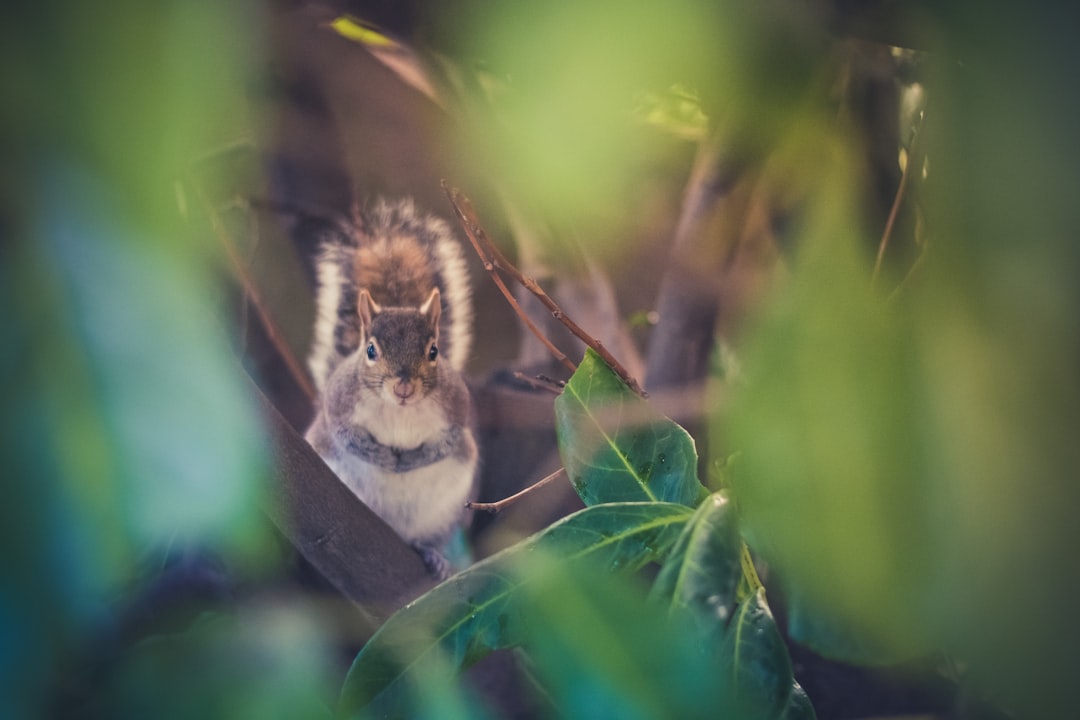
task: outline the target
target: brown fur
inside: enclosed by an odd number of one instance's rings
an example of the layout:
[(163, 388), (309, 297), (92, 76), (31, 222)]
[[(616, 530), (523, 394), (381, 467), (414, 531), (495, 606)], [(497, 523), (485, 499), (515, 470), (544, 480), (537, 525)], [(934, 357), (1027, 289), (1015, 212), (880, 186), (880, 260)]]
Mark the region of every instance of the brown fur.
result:
[(387, 238), (377, 238), (368, 243), (362, 243), (356, 253), (354, 268), (357, 286), (368, 290), (374, 302), (385, 307), (418, 307), (426, 301), (435, 286), (435, 278), (431, 268), (432, 264), (425, 249), (414, 237), (407, 235), (397, 235)]

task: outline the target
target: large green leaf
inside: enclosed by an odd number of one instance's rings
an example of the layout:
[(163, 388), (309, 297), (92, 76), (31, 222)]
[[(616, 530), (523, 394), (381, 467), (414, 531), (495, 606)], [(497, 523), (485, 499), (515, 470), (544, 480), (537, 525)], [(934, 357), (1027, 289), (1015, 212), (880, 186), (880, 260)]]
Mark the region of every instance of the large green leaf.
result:
[(816, 720), (816, 714), (808, 696), (801, 686), (796, 683), (793, 685), (791, 693), (785, 706), (777, 720)]
[(629, 501), (664, 501), (696, 506), (707, 493), (697, 479), (697, 455), (693, 439), (679, 425), (657, 413), (613, 373), (597, 354), (588, 349), (581, 364), (555, 402), (556, 429), (561, 457), (573, 485), (586, 504)]
[(493, 650), (520, 644), (526, 631), (519, 609), (522, 588), (531, 578), (518, 571), (523, 560), (535, 556), (551, 556), (570, 563), (587, 562), (593, 567), (630, 571), (665, 555), (692, 513), (684, 506), (668, 503), (617, 503), (588, 508), (564, 519), (536, 535), (477, 564), (440, 585), (393, 615), (359, 653), (345, 681), (339, 707), (340, 716), (351, 716), (373, 702), (388, 713), (395, 710), (398, 694), (419, 674), (439, 673), (467, 666)]
[[(694, 629), (697, 645), (707, 657), (720, 663), (723, 691), (720, 702), (741, 717), (770, 718), (813, 718), (813, 707), (794, 679), (786, 647), (765, 601), (764, 592), (752, 568), (743, 567), (746, 549), (739, 532), (735, 508), (725, 493), (716, 493), (701, 504), (678, 538), (653, 586), (652, 597), (665, 603), (671, 616), (685, 618)], [(741, 587), (755, 588), (748, 596), (742, 597)]]
[(743, 545), (737, 526), (734, 507), (726, 495), (718, 493), (711, 496), (702, 503), (683, 530), (667, 558), (652, 588), (652, 598), (666, 603), (670, 613), (688, 613), (697, 625), (700, 639), (707, 644), (718, 642), (737, 602), (736, 592), (742, 575), (741, 558)]
[(727, 630), (719, 652), (723, 681), (729, 689), (727, 700), (737, 711), (737, 717), (769, 718), (792, 717), (814, 717), (813, 708), (792, 695), (801, 694), (801, 690), (793, 678), (791, 665), (786, 647), (766, 602), (764, 589), (760, 589), (739, 606)]

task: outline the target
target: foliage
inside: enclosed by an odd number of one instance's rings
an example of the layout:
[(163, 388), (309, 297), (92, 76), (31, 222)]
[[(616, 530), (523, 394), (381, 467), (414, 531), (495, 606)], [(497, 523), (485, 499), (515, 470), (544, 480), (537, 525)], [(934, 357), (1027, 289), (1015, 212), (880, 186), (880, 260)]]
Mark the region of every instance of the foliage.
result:
[(1075, 103), (1059, 103), (1050, 87), (1065, 48), (1059, 32), (1043, 25), (1049, 43), (1025, 50), (1018, 66), (1011, 59), (1020, 27), (1040, 21), (1014, 8), (967, 5), (942, 19), (949, 45), (924, 68), (931, 95), (921, 132), (929, 161), (919, 195), (930, 233), (921, 265), (889, 265), (872, 285), (873, 259), (859, 238), (851, 162), (838, 153), (789, 167), (791, 183), (803, 185), (805, 198), (791, 264), (791, 282), (777, 289), (749, 335), (742, 358), (749, 380), (731, 393), (729, 406), (714, 406), (714, 448), (741, 453), (731, 473), (732, 490), (751, 545), (783, 577), (793, 604), (791, 634), (826, 654), (851, 661), (880, 663), (939, 649), (960, 660), (974, 686), (1022, 717), (1064, 716), (1074, 704), (1069, 687), (1076, 670), (1078, 579), (1074, 557), (1080, 455), (1071, 436), (1080, 422), (1077, 377), (1077, 259), (1075, 205), (1060, 194), (1076, 180), (1075, 154), (1052, 129), (1064, 114), (1076, 119)]
[(327, 665), (319, 621), (290, 612), (252, 612), (241, 619), (211, 615), (197, 622), (141, 616), (145, 595), (197, 548), (217, 558), (237, 582), (261, 576), (277, 556), (260, 508), (268, 454), (260, 423), (220, 321), (217, 254), (207, 235), (178, 214), (174, 183), (194, 157), (232, 136), (252, 39), (238, 31), (248, 3), (193, 2), (154, 4), (118, 0), (87, 6), (50, 2), (4, 7), (0, 24), (0, 86), (6, 107), (0, 122), (0, 212), (4, 238), (0, 245), (0, 355), (5, 391), (1, 409), (5, 500), (0, 514), (3, 578), (0, 584), (0, 717), (325, 717)]
[(663, 555), (691, 513), (683, 506), (658, 503), (615, 503), (588, 508), (559, 522), (535, 536), (456, 575), (390, 618), (357, 658), (345, 683), (341, 709), (346, 714), (394, 691), (396, 685), (415, 676), (414, 682), (428, 682), (433, 673), (424, 670), (427, 656), (442, 654), (444, 665), (454, 668), (465, 666), (494, 650), (519, 645), (527, 633), (528, 618), (522, 617), (520, 609), (527, 585), (538, 582), (536, 568), (526, 560), (532, 556), (546, 556), (595, 568), (633, 570)]
[[(713, 404), (711, 452), (740, 455), (728, 472), (731, 495), (706, 496), (694, 473), (693, 439), (618, 387), (590, 355), (559, 405), (560, 441), (567, 467), (590, 508), (418, 600), (400, 616), (434, 621), (435, 635), (402, 636), (430, 681), (395, 697), (418, 715), (469, 716), (484, 712), (448, 677), (492, 647), (520, 644), (530, 652), (538, 679), (562, 708), (648, 714), (659, 707), (719, 714), (729, 702), (751, 716), (802, 717), (813, 713), (796, 684), (742, 550), (743, 536), (785, 581), (793, 636), (829, 656), (875, 664), (942, 647), (1020, 717), (1060, 717), (1073, 707), (1080, 586), (1075, 573), (1079, 384), (1076, 108), (1072, 24), (1050, 7), (962, 2), (898, 9), (897, 33), (922, 22), (935, 49), (925, 71), (931, 99), (923, 126), (928, 172), (918, 191), (930, 237), (916, 268), (887, 264), (875, 286), (862, 209), (869, 193), (845, 129), (806, 99), (821, 88), (822, 28), (794, 3), (561, 3), (525, 8), (477, 1), (447, 4), (435, 27), (451, 32), (516, 92), (496, 119), (469, 126), (467, 149), (484, 155), (489, 175), (591, 238), (597, 225), (638, 220), (625, 206), (628, 186), (657, 151), (650, 131), (633, 120), (633, 100), (684, 82), (716, 131), (750, 154), (773, 146), (782, 194), (800, 198), (790, 223), (789, 280), (746, 325), (746, 383)], [(262, 21), (250, 3), (8, 3), (0, 23), (0, 81), (6, 110), (0, 118), (0, 319), (5, 475), (3, 586), (0, 590), (0, 716), (323, 717), (329, 674), (317, 613), (290, 610), (205, 616), (113, 646), (126, 610), (190, 546), (211, 549), (240, 577), (256, 576), (275, 560), (259, 513), (266, 451), (241, 375), (217, 326), (219, 254), (185, 217), (174, 183), (203, 152), (233, 138)], [(347, 710), (405, 675), (368, 676), (369, 668), (399, 668), (403, 656), (385, 651), (404, 624), (395, 618), (359, 658), (344, 695)], [(645, 561), (662, 563), (651, 589), (625, 576)], [(562, 567), (560, 556), (577, 547), (584, 567)], [(696, 107), (663, 123), (701, 122)], [(587, 556), (605, 554), (604, 572), (588, 567)], [(474, 619), (479, 597), (498, 600)], [(641, 539), (635, 546), (604, 543), (617, 537)]]
[(658, 414), (610, 371), (595, 352), (588, 350), (583, 361), (555, 403), (557, 436), (561, 455), (571, 482), (587, 504), (620, 501), (660, 501), (696, 505), (707, 492), (697, 479), (697, 455), (693, 440), (682, 427)]
[[(814, 718), (813, 711), (792, 676), (786, 648), (769, 612), (760, 586), (740, 597), (737, 590), (744, 585), (741, 539), (730, 501), (723, 495), (706, 496), (696, 477), (697, 458), (690, 437), (670, 420), (655, 415), (591, 350), (556, 403), (557, 428), (566, 467), (576, 488), (589, 507), (451, 578), (391, 617), (358, 655), (344, 685), (339, 715), (411, 716), (431, 693), (448, 694), (452, 703), (463, 702), (454, 687), (444, 684), (448, 673), (465, 667), (496, 649), (522, 646), (556, 707), (569, 714), (602, 717), (710, 717), (728, 712), (763, 718)], [(663, 564), (648, 601), (638, 587), (619, 579), (650, 562)]]

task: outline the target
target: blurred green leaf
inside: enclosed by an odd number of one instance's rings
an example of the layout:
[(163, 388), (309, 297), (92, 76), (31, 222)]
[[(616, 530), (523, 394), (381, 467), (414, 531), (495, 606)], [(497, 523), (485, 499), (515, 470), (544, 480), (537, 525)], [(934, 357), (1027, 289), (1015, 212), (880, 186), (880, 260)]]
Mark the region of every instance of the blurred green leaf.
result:
[(424, 671), (429, 674), (461, 669), (496, 649), (520, 644), (526, 631), (521, 611), (521, 590), (532, 578), (520, 571), (519, 564), (533, 555), (552, 556), (571, 563), (587, 563), (590, 567), (631, 572), (665, 554), (691, 513), (685, 506), (666, 503), (617, 503), (588, 508), (561, 520), (545, 530), (456, 575), (393, 615), (367, 644), (354, 661), (346, 679), (339, 704), (339, 715), (352, 716), (374, 701), (386, 712), (400, 712), (414, 674)]
[(991, 11), (975, 2), (959, 4), (949, 40), (964, 62), (933, 64), (932, 86), (942, 88), (927, 110), (927, 151), (931, 166), (926, 196), (928, 220), (940, 236), (921, 281), (909, 293), (922, 384), (929, 399), (924, 436), (933, 464), (933, 531), (939, 548), (926, 621), (968, 668), (972, 679), (1021, 718), (1067, 716), (1075, 711), (1074, 679), (1080, 672), (1080, 622), (1080, 569), (1074, 553), (1080, 542), (1080, 444), (1075, 440), (1080, 421), (1080, 243), (1080, 210), (1073, 190), (1080, 185), (1080, 158), (1074, 132), (1080, 121), (1080, 106), (1073, 94), (1059, 92), (1077, 65), (1077, 49), (1063, 7), (1033, 14), (1021, 6), (995, 5)]
[(639, 589), (620, 579), (594, 573), (569, 571), (558, 564), (558, 558), (547, 558), (548, 563), (530, 563), (531, 573), (544, 579), (526, 589), (530, 633), (525, 646), (536, 674), (550, 692), (557, 708), (566, 716), (593, 718), (702, 718), (725, 717), (762, 719), (816, 717), (805, 694), (793, 679), (786, 649), (760, 592), (749, 598), (703, 642), (699, 630), (685, 614), (656, 613), (656, 604), (645, 601)]
[(855, 633), (873, 633), (872, 643), (897, 658), (928, 650), (934, 642), (920, 625), (920, 586), (933, 562), (929, 498), (934, 492), (920, 423), (927, 398), (916, 380), (918, 369), (909, 316), (871, 286), (872, 256), (860, 243), (858, 201), (861, 193), (855, 161), (845, 143), (832, 130), (801, 128), (789, 164), (815, 167), (824, 179), (811, 183), (805, 173), (791, 175), (792, 182), (805, 183), (792, 278), (775, 293), (761, 314), (742, 355), (747, 381), (734, 387), (714, 426), (713, 447), (724, 453), (738, 450), (740, 459), (727, 473), (748, 544), (773, 566), (792, 592), (845, 618)]
[(90, 715), (105, 718), (137, 718), (228, 720), (244, 717), (290, 720), (328, 720), (333, 716), (328, 701), (332, 699), (330, 649), (324, 628), (310, 615), (280, 607), (248, 607), (243, 615), (234, 616), (206, 613), (181, 632), (149, 636), (137, 642), (122, 659), (105, 692), (100, 693)]
[(561, 457), (573, 485), (586, 504), (629, 501), (663, 501), (695, 506), (708, 494), (697, 478), (697, 456), (693, 439), (679, 425), (655, 412), (648, 403), (627, 387), (592, 350), (588, 350), (581, 364), (555, 402), (556, 429)]
[[(518, 194), (545, 208), (559, 208), (559, 215), (576, 221), (596, 218), (598, 209), (617, 201), (633, 166), (658, 151), (659, 134), (633, 121), (634, 100), (643, 91), (659, 91), (685, 79), (697, 63), (708, 63), (724, 49), (725, 27), (719, 24), (706, 28), (702, 17), (711, 15), (708, 8), (681, 0), (661, 6), (647, 3), (620, 3), (604, 0), (573, 3), (563, 1), (541, 4), (468, 3), (477, 13), (472, 16), (459, 7), (447, 12), (442, 25), (459, 29), (455, 40), (463, 44), (466, 56), (478, 57), (507, 83), (507, 91), (500, 95), (495, 115), (470, 127), (468, 147), (488, 162), (494, 175), (500, 177)], [(697, 50), (696, 60), (691, 60), (690, 46)]]
[[(193, 546), (227, 557), (239, 574), (262, 565), (267, 550), (258, 502), (265, 467), (261, 430), (226, 337), (217, 295), (217, 247), (178, 214), (173, 187), (196, 159), (243, 127), (243, 81), (258, 33), (252, 4), (199, 2), (152, 4), (121, 0), (78, 5), (47, 1), (0, 9), (0, 76), (6, 111), (0, 119), (0, 202), (4, 239), (0, 246), (0, 333), (3, 337), (2, 365), (8, 388), (0, 413), (8, 485), (2, 520), (4, 552), (0, 615), (6, 645), (0, 655), (0, 716), (39, 717), (74, 685), (83, 654), (96, 653), (95, 672), (114, 660), (111, 637), (128, 602), (148, 581), (143, 568), (160, 569), (163, 555)], [(122, 704), (134, 687), (87, 683), (87, 692), (105, 708)]]
[(118, 219), (122, 213), (83, 178), (69, 174), (56, 176), (42, 194), (45, 199), (44, 248), (62, 293), (64, 314), (78, 349), (63, 356), (63, 363), (78, 367), (76, 378), (86, 384), (76, 392), (84, 397), (95, 419), (58, 437), (71, 477), (82, 475), (91, 481), (73, 486), (83, 511), (106, 514), (108, 528), (122, 530), (133, 547), (140, 550), (195, 543), (253, 551), (263, 521), (258, 507), (266, 450), (252, 404), (223, 335), (207, 320), (215, 316), (205, 266), (182, 249), (143, 239)]
[[(441, 10), (433, 32), (460, 57), (474, 59), (502, 83), (501, 91), (469, 119), (461, 144), (514, 196), (527, 199), (546, 214), (582, 231), (582, 241), (615, 254), (623, 251), (618, 224), (635, 216), (625, 206), (637, 178), (658, 162), (668, 162), (688, 149), (660, 130), (637, 121), (642, 114), (687, 138), (719, 130), (762, 148), (782, 129), (802, 116), (801, 108), (828, 60), (824, 16), (818, 7), (799, 2), (711, 3), (682, 0), (664, 3), (605, 0), (558, 0), (537, 4), (467, 0)], [(670, 87), (694, 87), (694, 99), (686, 93), (658, 105), (641, 98), (671, 98)]]
[(624, 579), (604, 574), (568, 571), (559, 564), (558, 558), (548, 558), (548, 563), (535, 564), (534, 573), (542, 574), (545, 581), (529, 586), (527, 608), (531, 631), (525, 649), (534, 666), (534, 670), (562, 716), (578, 718), (723, 718), (723, 686), (716, 681), (716, 668), (701, 653), (692, 627), (682, 615), (668, 616), (646, 600), (640, 588)]
[(743, 356), (749, 382), (735, 391), (715, 440), (743, 453), (731, 484), (751, 545), (775, 567), (796, 602), (791, 631), (824, 652), (854, 660), (888, 661), (940, 647), (959, 658), (982, 688), (1021, 717), (1065, 716), (1075, 705), (1069, 680), (1076, 675), (1080, 584), (1075, 558), (1080, 460), (1074, 429), (1080, 425), (1078, 256), (1077, 157), (1074, 138), (1080, 105), (1059, 91), (1075, 61), (1075, 46), (1059, 14), (1032, 13), (1021, 6), (964, 2), (943, 11), (939, 50), (926, 64), (927, 111), (922, 129), (930, 170), (917, 191), (929, 245), (914, 273), (887, 263), (876, 288), (870, 286), (872, 248), (880, 229), (859, 230), (857, 166), (842, 154), (811, 163), (821, 182), (799, 190), (804, 199), (788, 283), (780, 287), (750, 333)]
[(786, 596), (787, 630), (792, 640), (813, 650), (821, 656), (843, 662), (869, 666), (889, 664), (907, 659), (909, 653), (904, 652), (898, 653), (888, 644), (874, 641), (875, 633), (853, 627), (848, 619), (840, 615), (830, 607), (808, 601), (801, 593), (801, 588), (790, 587)]

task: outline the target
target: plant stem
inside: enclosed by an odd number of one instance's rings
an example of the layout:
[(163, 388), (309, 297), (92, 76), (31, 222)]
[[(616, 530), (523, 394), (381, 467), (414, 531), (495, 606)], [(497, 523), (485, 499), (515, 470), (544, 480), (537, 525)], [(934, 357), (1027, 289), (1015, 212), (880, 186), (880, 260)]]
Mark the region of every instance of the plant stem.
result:
[(470, 502), (465, 505), (468, 509), (481, 510), (493, 513), (498, 512), (536, 490), (550, 483), (561, 475), (565, 474), (565, 468), (560, 467), (559, 469), (541, 479), (535, 483), (508, 497), (493, 503), (486, 503)]
[(492, 276), (504, 295), (534, 333), (565, 366), (576, 369), (572, 362), (548, 340), (524, 314), (495, 271), (496, 268), (509, 274), (520, 284), (536, 296), (540, 301), (570, 332), (595, 351), (616, 374), (635, 392), (644, 398), (648, 396), (638, 383), (601, 343), (570, 319), (546, 293), (534, 279), (523, 274), (507, 260), (490, 240), (480, 224), (468, 198), (460, 191), (443, 181), (442, 186), (470, 240), (480, 256), (485, 268)]
[(908, 155), (908, 159), (904, 167), (899, 185), (884, 228), (882, 237), (880, 241), (872, 277), (872, 281), (877, 281), (883, 262), (884, 255), (892, 234), (900, 208), (914, 172), (921, 172), (923, 162), (920, 139), (922, 134), (922, 128), (925, 121), (925, 115), (914, 133)]
[(280, 334), (237, 250), (231, 235), (225, 227), (218, 212), (212, 205), (199, 185), (194, 183), (195, 193), (215, 235), (225, 250), (233, 273), (240, 285), (247, 301), (255, 311), (264, 327), (268, 337), (292, 376), (309, 401), (314, 401), (315, 391), (308, 377)]
[(526, 314), (496, 271), (496, 257), (502, 256), (488, 238), (485, 230), (480, 225), (468, 200), (457, 190), (449, 187), (444, 179), (442, 186), (454, 209), (470, 241), (480, 258), (485, 269), (516, 314), (520, 317), (527, 327), (571, 373), (576, 372), (577, 366), (552, 343)]
[(548, 392), (556, 395), (560, 395), (566, 383), (557, 381), (544, 375), (538, 375), (534, 377), (530, 377), (520, 371), (512, 373), (515, 378), (527, 384), (532, 388)]

